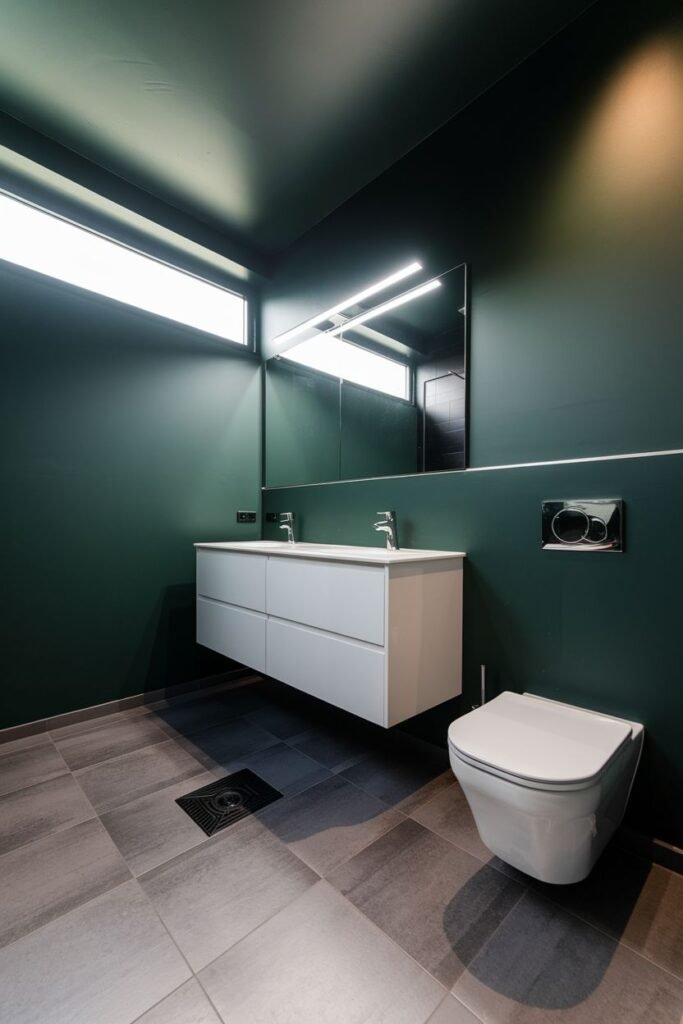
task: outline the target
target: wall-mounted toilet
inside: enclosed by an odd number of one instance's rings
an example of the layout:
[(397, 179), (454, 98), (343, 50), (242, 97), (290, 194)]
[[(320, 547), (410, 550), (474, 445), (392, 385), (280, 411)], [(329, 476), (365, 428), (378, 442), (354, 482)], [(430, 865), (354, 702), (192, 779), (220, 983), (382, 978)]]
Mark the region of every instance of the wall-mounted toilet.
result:
[(448, 729), (450, 764), (468, 800), (483, 842), (497, 856), (522, 871), (545, 882), (568, 885), (586, 878), (610, 838), (622, 820), (642, 749), (644, 726), (532, 695), (506, 692), (453, 722)]

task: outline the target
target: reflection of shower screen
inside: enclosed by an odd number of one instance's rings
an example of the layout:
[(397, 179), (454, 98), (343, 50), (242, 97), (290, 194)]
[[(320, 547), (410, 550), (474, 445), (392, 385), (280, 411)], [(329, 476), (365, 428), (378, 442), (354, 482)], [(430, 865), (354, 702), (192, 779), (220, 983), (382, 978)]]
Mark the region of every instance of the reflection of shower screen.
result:
[(423, 381), (422, 436), (422, 472), (464, 468), (465, 450), (466, 385), (464, 375), (452, 370)]

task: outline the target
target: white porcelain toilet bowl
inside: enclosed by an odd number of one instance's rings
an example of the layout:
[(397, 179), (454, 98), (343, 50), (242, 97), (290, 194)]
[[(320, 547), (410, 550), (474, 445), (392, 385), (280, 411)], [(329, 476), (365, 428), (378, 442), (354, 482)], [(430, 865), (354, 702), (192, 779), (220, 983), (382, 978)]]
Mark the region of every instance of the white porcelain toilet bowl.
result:
[(587, 876), (623, 817), (643, 744), (643, 725), (534, 696), (507, 692), (451, 723), (448, 733), (450, 764), (466, 796), (483, 842), (492, 852), (511, 865), (544, 882), (563, 884), (578, 882)]

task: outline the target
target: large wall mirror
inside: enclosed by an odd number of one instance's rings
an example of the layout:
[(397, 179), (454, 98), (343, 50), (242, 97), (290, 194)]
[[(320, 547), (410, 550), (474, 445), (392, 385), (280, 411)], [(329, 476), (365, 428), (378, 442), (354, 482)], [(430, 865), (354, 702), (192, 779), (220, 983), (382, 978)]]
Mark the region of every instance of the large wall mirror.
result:
[(466, 263), (434, 276), (427, 275), (419, 263), (410, 263), (274, 339), (265, 371), (265, 481), (271, 487), (466, 468), (467, 460), (467, 369), (469, 286)]

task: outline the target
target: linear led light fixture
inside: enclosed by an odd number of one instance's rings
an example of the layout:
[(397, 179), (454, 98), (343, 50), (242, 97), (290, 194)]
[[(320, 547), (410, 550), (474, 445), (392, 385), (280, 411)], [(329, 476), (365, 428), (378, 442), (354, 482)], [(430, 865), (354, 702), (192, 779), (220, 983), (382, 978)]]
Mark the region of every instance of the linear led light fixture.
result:
[(344, 324), (325, 333), (324, 337), (335, 337), (350, 329), (384, 313), (416, 299), (442, 286), (441, 281), (435, 278), (376, 307), (351, 319)]
[(246, 344), (246, 301), (243, 296), (145, 254), (17, 198), (0, 190), (0, 259), (122, 303), (240, 344)]
[(307, 321), (278, 336), (276, 342), (280, 344), (325, 321), (335, 314), (372, 296), (422, 269), (422, 265), (418, 261), (414, 261), (389, 276), (369, 286), (360, 292), (342, 301)]

